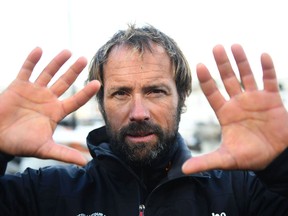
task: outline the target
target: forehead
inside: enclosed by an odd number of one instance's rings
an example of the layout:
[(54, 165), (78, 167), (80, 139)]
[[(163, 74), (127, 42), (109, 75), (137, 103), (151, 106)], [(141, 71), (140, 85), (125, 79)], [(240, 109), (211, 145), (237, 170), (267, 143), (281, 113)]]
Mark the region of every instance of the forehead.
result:
[(118, 76), (122, 76), (129, 77), (127, 76), (137, 75), (138, 77), (150, 75), (157, 76), (169, 75), (170, 77), (173, 76), (173, 69), (172, 65), (171, 60), (166, 51), (163, 47), (155, 43), (151, 42), (151, 51), (147, 47), (141, 54), (136, 48), (126, 45), (120, 45), (113, 48), (110, 53), (106, 63), (104, 65), (104, 78), (103, 76), (105, 82), (112, 77)]

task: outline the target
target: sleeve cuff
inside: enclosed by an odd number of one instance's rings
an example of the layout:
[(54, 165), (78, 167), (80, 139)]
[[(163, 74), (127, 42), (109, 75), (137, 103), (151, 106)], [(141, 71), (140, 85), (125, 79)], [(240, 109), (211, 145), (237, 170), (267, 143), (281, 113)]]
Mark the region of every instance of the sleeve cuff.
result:
[(272, 191), (283, 195), (287, 197), (288, 197), (288, 148), (285, 149), (276, 159), (263, 170), (255, 172), (256, 174), (264, 185)]

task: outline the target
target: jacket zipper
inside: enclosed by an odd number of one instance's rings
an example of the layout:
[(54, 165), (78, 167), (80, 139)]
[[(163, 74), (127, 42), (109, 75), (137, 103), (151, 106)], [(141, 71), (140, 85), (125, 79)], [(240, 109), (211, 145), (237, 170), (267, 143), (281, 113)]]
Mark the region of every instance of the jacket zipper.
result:
[(139, 216), (144, 216), (145, 209), (145, 205), (144, 204), (140, 204), (139, 207)]

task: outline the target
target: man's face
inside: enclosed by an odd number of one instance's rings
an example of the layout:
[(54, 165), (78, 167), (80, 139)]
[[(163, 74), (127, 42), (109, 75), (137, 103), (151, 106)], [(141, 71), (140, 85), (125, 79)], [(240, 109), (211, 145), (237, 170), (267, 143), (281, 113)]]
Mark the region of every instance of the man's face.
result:
[(153, 53), (146, 51), (141, 57), (139, 52), (124, 45), (114, 47), (109, 55), (108, 60), (104, 67), (104, 116), (110, 141), (111, 148), (125, 160), (134, 164), (149, 164), (154, 160), (164, 155), (174, 143), (178, 127), (180, 116), (180, 110), (178, 107), (178, 96), (173, 74), (173, 67), (168, 55), (162, 47), (152, 43)]

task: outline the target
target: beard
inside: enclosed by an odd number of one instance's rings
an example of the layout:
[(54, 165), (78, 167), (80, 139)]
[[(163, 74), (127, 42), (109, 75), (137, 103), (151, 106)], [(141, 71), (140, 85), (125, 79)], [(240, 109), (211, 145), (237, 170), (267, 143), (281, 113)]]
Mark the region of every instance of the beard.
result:
[[(111, 150), (117, 155), (124, 161), (129, 164), (133, 166), (140, 166), (151, 165), (155, 161), (157, 161), (169, 154), (175, 143), (176, 138), (178, 129), (178, 125), (180, 120), (180, 113), (177, 113), (174, 117), (173, 125), (171, 130), (163, 130), (159, 125), (155, 124), (150, 121), (139, 121), (131, 122), (127, 125), (123, 126), (118, 132), (113, 130), (109, 122), (105, 119), (107, 134), (109, 137)], [(153, 134), (157, 137), (156, 141), (146, 142), (140, 142), (134, 143), (130, 142), (125, 139), (127, 135), (132, 136), (144, 136), (143, 135)]]

